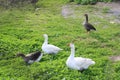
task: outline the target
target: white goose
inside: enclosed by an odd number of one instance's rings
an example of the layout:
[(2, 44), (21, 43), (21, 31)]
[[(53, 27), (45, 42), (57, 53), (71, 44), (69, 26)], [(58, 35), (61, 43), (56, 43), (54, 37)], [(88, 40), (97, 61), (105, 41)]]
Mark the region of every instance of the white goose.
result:
[(62, 51), (62, 49), (58, 47), (51, 44), (48, 44), (48, 35), (47, 34), (43, 34), (44, 38), (44, 43), (42, 45), (42, 51), (44, 51), (44, 53), (51, 54), (57, 54), (61, 49)]
[(70, 43), (71, 51), (71, 53), (66, 62), (66, 64), (69, 68), (81, 71), (81, 72), (89, 67), (91, 65), (96, 63), (92, 60), (93, 59), (79, 57), (74, 57), (75, 52), (75, 48), (73, 43)]

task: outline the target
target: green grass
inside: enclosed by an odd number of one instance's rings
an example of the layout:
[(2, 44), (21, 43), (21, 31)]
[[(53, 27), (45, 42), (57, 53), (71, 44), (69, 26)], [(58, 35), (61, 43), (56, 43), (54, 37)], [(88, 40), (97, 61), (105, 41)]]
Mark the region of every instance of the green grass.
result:
[[(120, 45), (119, 47), (120, 39), (120, 28), (119, 23), (112, 24), (109, 22), (115, 18), (116, 17), (109, 16), (108, 18), (107, 13), (103, 13), (103, 8), (101, 8), (97, 6), (86, 5), (80, 6), (75, 7), (73, 2), (73, 4), (69, 4), (74, 11), (74, 16), (69, 16), (65, 18), (61, 15), (61, 11), (62, 7), (63, 6), (67, 4), (68, 5), (67, 1), (63, 0), (59, 1), (60, 0), (53, 1), (55, 0), (42, 0), (37, 3), (38, 8), (40, 9), (36, 11), (31, 5), (28, 9), (28, 7), (25, 7), (17, 9), (15, 8), (7, 10), (1, 9), (0, 18), (0, 80), (119, 80), (120, 70), (119, 71), (120, 66), (120, 62), (117, 62), (113, 63), (113, 62), (109, 60), (109, 56), (116, 55), (118, 55), (120, 51)], [(19, 52), (22, 52), (26, 54), (39, 50), (41, 51), (41, 46), (44, 40), (43, 35), (44, 33), (48, 34), (49, 38), (49, 43), (53, 44), (60, 47), (60, 48), (65, 49), (56, 55), (54, 60), (51, 60), (52, 56), (50, 55), (45, 55), (43, 56), (41, 61), (30, 65), (26, 65), (22, 59), (14, 56)], [(76, 48), (76, 56), (78, 56), (85, 57), (93, 59), (96, 63), (95, 65), (91, 66), (85, 71), (81, 73), (75, 70), (68, 69), (65, 63), (67, 59), (70, 54), (70, 50), (69, 46), (66, 46), (73, 40)], [(89, 34), (87, 34), (82, 24), (84, 20), (84, 16), (82, 15), (85, 13), (89, 13), (89, 19), (91, 23), (95, 26), (97, 30), (96, 32), (92, 32)]]

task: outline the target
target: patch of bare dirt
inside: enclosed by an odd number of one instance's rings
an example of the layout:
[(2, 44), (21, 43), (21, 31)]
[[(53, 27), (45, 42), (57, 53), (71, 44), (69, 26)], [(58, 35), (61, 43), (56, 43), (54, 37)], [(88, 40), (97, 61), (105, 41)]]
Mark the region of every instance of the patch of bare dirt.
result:
[[(103, 15), (102, 12), (102, 10), (94, 13), (99, 16), (101, 18), (108, 18), (111, 24), (112, 23), (120, 23), (120, 1), (117, 2), (111, 2), (109, 3), (99, 2), (93, 7), (97, 7), (96, 6), (101, 9), (102, 8), (109, 8), (110, 9), (107, 13)], [(77, 11), (75, 10), (76, 6), (79, 7), (81, 6), (79, 5), (66, 5), (62, 7), (62, 9), (61, 13), (64, 18), (66, 18), (70, 17), (75, 18), (77, 16), (78, 17), (78, 15), (76, 15), (75, 11), (76, 13)], [(116, 19), (112, 19), (111, 16), (114, 16), (115, 18)], [(78, 11), (78, 13), (79, 12), (81, 11)]]
[(110, 60), (115, 61), (120, 61), (120, 55), (116, 56), (112, 56), (111, 55)]
[(71, 7), (70, 5), (66, 5), (62, 7), (62, 9), (61, 13), (64, 18), (71, 17), (69, 16), (74, 16), (74, 11)]
[(116, 2), (112, 2), (108, 3), (99, 2), (95, 5), (97, 5), (101, 7), (109, 7), (110, 9), (110, 13), (114, 14), (115, 15), (120, 15), (120, 1)]
[(116, 18), (117, 19), (113, 19), (109, 22), (112, 23), (120, 23), (120, 1), (115, 2), (106, 3), (102, 2), (98, 2), (96, 5), (100, 7), (104, 7), (105, 8), (106, 7), (110, 9), (108, 12), (107, 17), (115, 16)]

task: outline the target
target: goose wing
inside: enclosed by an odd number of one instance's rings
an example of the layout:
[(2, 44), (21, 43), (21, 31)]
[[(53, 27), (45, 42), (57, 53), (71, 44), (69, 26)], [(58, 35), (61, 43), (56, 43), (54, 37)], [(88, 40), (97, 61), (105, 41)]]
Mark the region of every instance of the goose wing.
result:
[(87, 69), (89, 65), (95, 64), (95, 63), (92, 59), (79, 57), (77, 57), (75, 58), (76, 64), (77, 65), (81, 67), (86, 69), (86, 67)]
[(83, 25), (85, 26), (85, 28), (89, 30), (91, 29), (96, 30), (96, 29), (92, 24), (88, 23), (87, 23)]
[(44, 47), (44, 48), (47, 53), (54, 53), (59, 51), (62, 50), (62, 49), (56, 46), (49, 44)]

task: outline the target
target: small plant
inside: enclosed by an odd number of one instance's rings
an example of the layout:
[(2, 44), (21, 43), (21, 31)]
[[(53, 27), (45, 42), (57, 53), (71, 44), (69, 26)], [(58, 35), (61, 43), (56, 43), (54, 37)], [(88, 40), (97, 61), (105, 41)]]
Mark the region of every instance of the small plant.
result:
[(114, 0), (97, 0), (100, 2), (112, 2)]

